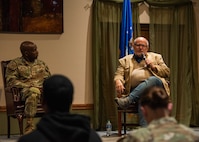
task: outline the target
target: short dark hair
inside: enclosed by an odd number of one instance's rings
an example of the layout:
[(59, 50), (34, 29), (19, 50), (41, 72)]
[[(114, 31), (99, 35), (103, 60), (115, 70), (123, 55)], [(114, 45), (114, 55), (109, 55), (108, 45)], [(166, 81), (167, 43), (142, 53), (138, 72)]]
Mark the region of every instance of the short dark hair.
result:
[(26, 50), (27, 47), (37, 46), (32, 42), (30, 41), (23, 41), (20, 46), (20, 50), (22, 54), (23, 55)]
[(142, 92), (140, 100), (140, 104), (141, 106), (145, 106), (146, 105), (155, 110), (155, 109), (160, 108), (167, 108), (168, 105), (170, 101), (169, 97), (164, 88), (156, 86), (151, 86), (153, 87), (150, 87), (146, 89)]
[(72, 104), (73, 98), (73, 94), (74, 90), (72, 82), (66, 76), (60, 75), (56, 74), (58, 75), (53, 75), (45, 80), (43, 84), (43, 102), (46, 104), (50, 111), (57, 111), (61, 112), (65, 111), (69, 112), (71, 104)]

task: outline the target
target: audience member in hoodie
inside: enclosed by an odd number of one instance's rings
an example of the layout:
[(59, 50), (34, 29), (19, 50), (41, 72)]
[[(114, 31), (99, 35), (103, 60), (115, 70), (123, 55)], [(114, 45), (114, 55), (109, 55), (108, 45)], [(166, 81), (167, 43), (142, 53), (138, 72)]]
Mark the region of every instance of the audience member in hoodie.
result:
[(101, 138), (99, 136), (91, 127), (90, 122), (90, 118), (86, 116), (78, 114), (74, 114), (70, 113), (70, 108), (72, 104), (73, 100), (74, 89), (73, 86), (72, 82), (66, 77), (62, 75), (53, 75), (44, 81), (43, 86), (43, 99), (42, 101), (44, 109), (46, 113), (41, 119), (40, 122), (38, 122), (36, 130), (30, 133), (19, 138), (18, 142), (74, 142), (101, 142)]

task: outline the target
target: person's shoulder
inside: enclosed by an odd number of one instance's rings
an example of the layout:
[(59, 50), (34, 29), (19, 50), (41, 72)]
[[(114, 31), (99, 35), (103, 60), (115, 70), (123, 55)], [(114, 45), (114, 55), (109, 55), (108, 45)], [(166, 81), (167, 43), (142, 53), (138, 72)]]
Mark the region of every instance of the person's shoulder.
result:
[(18, 58), (11, 59), (9, 63), (8, 62), (8, 67), (13, 68), (14, 69), (17, 65), (22, 63), (22, 58), (20, 57), (16, 57)]
[(128, 54), (130, 55), (127, 55), (119, 59), (120, 60), (131, 60), (133, 56), (133, 54)]
[(22, 62), (22, 57), (17, 57), (15, 58), (10, 60), (10, 63), (18, 62)]
[(130, 55), (126, 55), (125, 58), (130, 58), (131, 59), (132, 58), (134, 54), (128, 54)]
[(39, 59), (36, 59), (35, 63), (36, 62), (38, 64), (42, 64), (46, 65), (46, 64), (43, 60)]
[(46, 136), (44, 136), (37, 130), (34, 131), (28, 134), (24, 135), (19, 138), (18, 142), (50, 142), (44, 137)]
[(143, 127), (145, 128), (140, 128), (136, 130), (131, 131), (127, 137), (126, 139), (132, 139), (134, 141), (138, 141), (142, 142), (147, 141), (151, 139), (151, 133), (147, 127)]
[(191, 141), (192, 142), (197, 142), (195, 141), (199, 142), (199, 137), (196, 133), (195, 131), (188, 127), (182, 124), (179, 124), (178, 127), (176, 126), (171, 129), (168, 130), (168, 133), (165, 134), (160, 137), (160, 138), (164, 139), (166, 138), (171, 141), (176, 141), (187, 142)]
[(142, 127), (144, 128), (140, 128), (131, 132), (130, 134), (135, 135), (140, 135), (144, 134), (145, 135), (149, 135), (150, 133), (149, 129), (146, 127)]
[(160, 53), (152, 52), (147, 52), (148, 55), (157, 56), (161, 56), (161, 54)]
[(186, 126), (182, 124), (179, 124), (179, 125), (181, 128), (181, 132), (187, 136), (191, 136), (195, 138), (199, 141), (199, 135), (197, 135), (195, 131), (189, 127)]
[(152, 58), (162, 58), (162, 55), (158, 53), (154, 52), (148, 52), (147, 55), (148, 56)]
[(96, 131), (92, 129), (90, 131), (89, 142), (102, 142), (101, 138), (100, 137)]
[(44, 61), (40, 59), (36, 59), (37, 63), (38, 62), (46, 63)]

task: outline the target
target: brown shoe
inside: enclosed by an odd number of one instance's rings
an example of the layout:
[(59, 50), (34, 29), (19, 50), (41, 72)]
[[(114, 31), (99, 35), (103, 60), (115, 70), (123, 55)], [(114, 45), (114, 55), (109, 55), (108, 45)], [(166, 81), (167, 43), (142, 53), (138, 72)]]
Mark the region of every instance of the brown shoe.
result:
[(128, 98), (130, 97), (123, 97), (119, 98), (117, 97), (116, 96), (115, 101), (118, 105), (119, 107), (124, 109), (129, 107), (129, 106), (131, 103), (130, 99)]

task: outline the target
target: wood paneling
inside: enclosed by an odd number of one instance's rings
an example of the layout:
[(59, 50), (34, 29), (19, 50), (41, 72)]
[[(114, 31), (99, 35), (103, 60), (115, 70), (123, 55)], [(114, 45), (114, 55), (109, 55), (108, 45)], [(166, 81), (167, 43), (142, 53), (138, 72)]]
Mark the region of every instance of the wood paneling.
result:
[(142, 24), (140, 25), (141, 27), (141, 36), (145, 37), (148, 41), (149, 39), (149, 24)]

